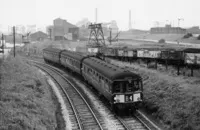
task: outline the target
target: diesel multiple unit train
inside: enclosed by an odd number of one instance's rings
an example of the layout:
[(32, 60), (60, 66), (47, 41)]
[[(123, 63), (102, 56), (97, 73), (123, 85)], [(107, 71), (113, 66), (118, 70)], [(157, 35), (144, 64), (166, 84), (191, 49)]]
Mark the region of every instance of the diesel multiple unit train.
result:
[(79, 53), (66, 50), (64, 50), (53, 48), (45, 48), (47, 49), (43, 49), (43, 54), (44, 60), (50, 62), (62, 65), (63, 66), (80, 75), (90, 84), (101, 94), (105, 97), (113, 109), (132, 108), (133, 110), (138, 108), (138, 106), (143, 100), (143, 88), (142, 79), (139, 75), (129, 71), (125, 68), (119, 67), (113, 64), (108, 63), (101, 59), (96, 57), (90, 56), (85, 56)]

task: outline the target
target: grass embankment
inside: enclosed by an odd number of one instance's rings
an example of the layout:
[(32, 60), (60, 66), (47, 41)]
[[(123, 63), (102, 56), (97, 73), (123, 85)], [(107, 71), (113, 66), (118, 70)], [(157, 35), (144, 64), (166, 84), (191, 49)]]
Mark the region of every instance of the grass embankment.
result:
[(128, 33), (130, 34), (122, 34), (124, 33), (120, 34), (119, 40), (120, 39), (141, 39), (148, 40), (146, 39), (156, 40), (165, 39), (167, 41), (171, 41), (178, 42), (176, 41), (188, 43), (193, 43), (197, 44), (200, 43), (200, 40), (196, 40), (198, 39), (196, 37), (184, 38), (182, 37), (186, 34), (151, 34), (147, 33), (139, 34), (134, 34)]
[(51, 91), (44, 78), (35, 68), (28, 65), (18, 57), (14, 58), (8, 57), (0, 66), (1, 81), (0, 88), (0, 129), (18, 129), (16, 130), (25, 129), (31, 129), (42, 130), (47, 129), (49, 130), (57, 128), (56, 121), (56, 107), (52, 99)]
[[(200, 79), (196, 78), (179, 76), (173, 76), (166, 74), (164, 74), (155, 70), (153, 70), (141, 67), (139, 65), (129, 64), (124, 64), (126, 65), (134, 68), (133, 71), (141, 75), (143, 79), (144, 83), (144, 102), (145, 106), (149, 111), (153, 113), (153, 115), (159, 119), (165, 124), (166, 124), (166, 128), (170, 130), (172, 129), (179, 130), (199, 130), (200, 128), (200, 86), (199, 88), (200, 83)], [(116, 65), (116, 63), (122, 66), (125, 66), (119, 62), (114, 62)]]

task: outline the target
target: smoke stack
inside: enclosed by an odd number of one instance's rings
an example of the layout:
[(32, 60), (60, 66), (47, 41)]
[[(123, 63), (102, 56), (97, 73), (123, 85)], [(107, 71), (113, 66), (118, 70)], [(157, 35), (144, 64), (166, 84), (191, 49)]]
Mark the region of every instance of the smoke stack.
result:
[(97, 23), (97, 9), (96, 7), (95, 14), (95, 23)]
[(131, 20), (132, 22), (131, 17), (131, 10), (129, 10), (129, 30), (133, 29), (132, 28), (132, 25), (131, 22), (132, 24)]

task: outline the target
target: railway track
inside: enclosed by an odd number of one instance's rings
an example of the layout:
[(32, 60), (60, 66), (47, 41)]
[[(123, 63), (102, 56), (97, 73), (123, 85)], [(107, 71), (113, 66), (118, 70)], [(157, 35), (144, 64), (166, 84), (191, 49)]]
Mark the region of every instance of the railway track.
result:
[[(57, 71), (48, 66), (40, 64), (37, 64), (36, 66), (44, 71), (49, 74), (60, 87), (60, 88), (63, 92), (63, 93), (69, 102), (68, 104), (70, 104), (67, 109), (69, 109), (70, 113), (70, 119), (72, 123), (73, 129), (86, 130), (94, 129), (97, 130), (103, 130), (103, 127), (96, 115), (88, 104), (87, 102), (78, 90), (64, 77)], [(61, 77), (63, 78), (61, 79), (57, 79)], [(63, 80), (62, 82), (60, 81)], [(61, 82), (56, 82), (59, 81)], [(65, 84), (67, 83), (68, 85)]]
[(132, 115), (131, 116), (117, 117), (120, 121), (126, 128), (128, 130), (162, 130), (157, 126), (144, 115), (138, 110), (136, 110), (136, 112)]
[[(82, 129), (80, 130), (86, 129), (84, 130), (91, 129), (98, 129), (102, 130), (104, 129), (108, 129), (109, 127), (104, 124), (102, 120), (100, 115), (94, 111), (92, 109), (88, 104), (87, 102), (81, 94), (73, 85), (68, 79), (66, 79), (64, 72), (58, 70), (53, 67), (50, 66), (43, 63), (36, 62), (34, 61), (36, 66), (44, 71), (50, 75), (58, 85), (63, 92), (63, 96), (65, 96), (68, 101), (68, 103), (66, 103), (67, 108), (69, 111), (70, 119), (72, 123), (73, 129)], [(112, 116), (113, 120), (119, 120), (115, 122), (121, 122), (116, 124), (120, 130), (122, 129), (127, 130), (160, 130), (160, 129), (145, 117), (143, 117), (140, 112), (139, 114), (137, 111), (137, 114), (133, 116), (125, 117), (120, 117)], [(62, 82), (56, 82), (61, 80), (59, 78), (58, 80), (58, 75), (59, 76), (62, 77), (63, 82)], [(66, 88), (66, 85), (64, 82), (67, 82), (69, 85), (68, 84)], [(57, 74), (57, 76), (51, 76)], [(96, 118), (99, 117), (100, 119)]]
[(142, 121), (143, 126), (144, 124), (145, 126), (148, 130), (162, 130), (150, 120), (138, 110), (137, 110), (134, 115), (141, 123)]

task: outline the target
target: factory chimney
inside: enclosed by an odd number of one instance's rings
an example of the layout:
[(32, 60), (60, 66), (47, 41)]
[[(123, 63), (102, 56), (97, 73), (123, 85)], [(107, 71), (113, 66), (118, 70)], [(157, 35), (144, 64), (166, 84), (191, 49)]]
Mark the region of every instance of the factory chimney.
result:
[(97, 7), (95, 10), (95, 23), (97, 23)]
[(133, 29), (132, 28), (132, 23), (131, 14), (131, 10), (129, 10), (129, 30)]

